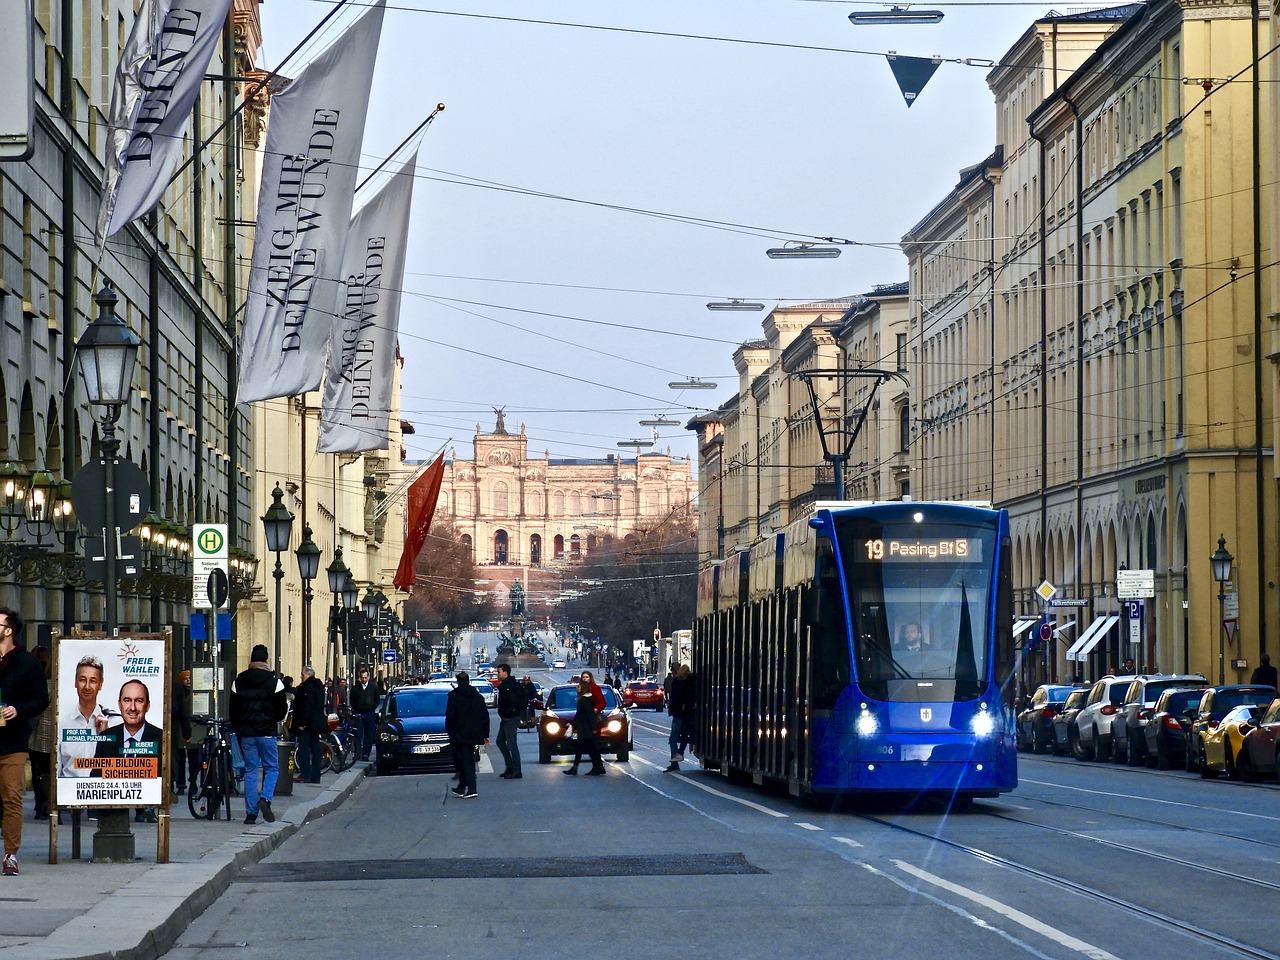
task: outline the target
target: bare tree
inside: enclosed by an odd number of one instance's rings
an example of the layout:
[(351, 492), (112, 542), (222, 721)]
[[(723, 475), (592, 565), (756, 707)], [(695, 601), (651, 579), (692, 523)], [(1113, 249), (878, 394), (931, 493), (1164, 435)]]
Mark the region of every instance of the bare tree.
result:
[(490, 619), (496, 613), (491, 596), (475, 587), (475, 563), (470, 549), (463, 541), (449, 518), (437, 516), (433, 522), (426, 543), (415, 564), (415, 583), (412, 596), (406, 603), (406, 621), (432, 627), (458, 627)]

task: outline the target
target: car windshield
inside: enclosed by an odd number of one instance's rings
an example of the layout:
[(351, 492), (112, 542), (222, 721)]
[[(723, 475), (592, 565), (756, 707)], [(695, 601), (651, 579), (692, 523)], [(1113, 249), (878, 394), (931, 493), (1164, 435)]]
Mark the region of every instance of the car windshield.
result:
[(657, 689), (657, 685), (654, 683), (638, 682), (630, 682), (627, 687), (633, 691), (642, 691), (651, 692)]
[(1056, 702), (1065, 700), (1072, 691), (1072, 687), (1068, 685), (1044, 686), (1044, 698), (1046, 702)]
[(1261, 723), (1273, 723), (1280, 722), (1280, 697), (1272, 702), (1270, 707), (1262, 719)]
[(1223, 722), (1237, 722), (1255, 718), (1262, 713), (1262, 706), (1245, 704), (1233, 708), (1224, 718)]
[(389, 715), (393, 717), (404, 718), (444, 716), (449, 691), (445, 689), (415, 688), (417, 689), (397, 691), (390, 702)]
[(1271, 703), (1275, 692), (1254, 690), (1238, 690), (1220, 691), (1214, 695), (1211, 710), (1211, 718), (1221, 721), (1235, 707), (1243, 705), (1252, 705), (1265, 706)]
[(1087, 697), (1089, 691), (1086, 689), (1079, 689), (1072, 692), (1068, 697), (1064, 705), (1064, 710), (1071, 709), (1079, 709), (1084, 703)]
[[(565, 686), (553, 690), (547, 704), (547, 708), (553, 710), (576, 710), (577, 687)], [(602, 687), (606, 704), (606, 710), (613, 710), (619, 705), (612, 687)]]
[(1198, 690), (1182, 690), (1169, 692), (1163, 701), (1163, 711), (1175, 715), (1181, 715), (1196, 708), (1203, 697), (1203, 689)]
[(1186, 683), (1185, 679), (1180, 681), (1176, 680), (1154, 681), (1149, 682), (1145, 685), (1142, 698), (1145, 703), (1155, 703), (1159, 698), (1161, 694), (1168, 690), (1176, 688)]

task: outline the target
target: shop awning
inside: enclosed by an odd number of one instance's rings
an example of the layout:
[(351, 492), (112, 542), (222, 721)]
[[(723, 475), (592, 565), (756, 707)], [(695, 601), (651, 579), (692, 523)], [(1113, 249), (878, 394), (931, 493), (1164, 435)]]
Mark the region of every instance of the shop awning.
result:
[(1066, 659), (1070, 661), (1083, 662), (1089, 654), (1107, 634), (1112, 626), (1119, 621), (1119, 615), (1105, 615), (1095, 619), (1079, 638), (1073, 644), (1066, 654)]
[(1018, 637), (1032, 626), (1041, 621), (1038, 616), (1033, 618), (1020, 618), (1015, 621), (1013, 632), (1013, 637)]

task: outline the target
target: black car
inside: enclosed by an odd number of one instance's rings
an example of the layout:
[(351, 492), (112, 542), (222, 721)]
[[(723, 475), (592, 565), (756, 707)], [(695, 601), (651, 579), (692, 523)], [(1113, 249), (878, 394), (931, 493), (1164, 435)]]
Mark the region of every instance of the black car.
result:
[(1277, 696), (1276, 688), (1268, 685), (1246, 684), (1242, 685), (1226, 685), (1211, 687), (1205, 691), (1197, 712), (1188, 729), (1184, 762), (1187, 772), (1202, 770), (1200, 759), (1201, 747), (1199, 740), (1201, 731), (1214, 728), (1233, 707), (1249, 704), (1265, 707)]
[(1186, 751), (1187, 731), (1196, 714), (1206, 686), (1165, 689), (1153, 707), (1146, 711), (1149, 715), (1143, 730), (1146, 745), (1145, 758), (1148, 766), (1154, 766), (1161, 770), (1168, 770), (1174, 765), (1183, 765)]
[(1088, 687), (1074, 688), (1067, 697), (1063, 705), (1051, 721), (1053, 736), (1051, 743), (1051, 752), (1056, 755), (1068, 754), (1070, 747), (1070, 738), (1071, 726), (1080, 709), (1084, 706), (1090, 691)]
[(413, 768), (426, 771), (454, 771), (453, 753), (445, 729), (445, 714), (450, 685), (441, 684), (416, 687), (401, 687), (386, 695), (378, 713), (377, 738), (377, 773), (385, 774), (399, 768)]
[(1030, 749), (1034, 754), (1044, 752), (1052, 748), (1054, 741), (1053, 720), (1062, 708), (1070, 693), (1077, 688), (1068, 684), (1042, 684), (1034, 692), (1025, 708), (1018, 713), (1016, 718), (1015, 739), (1019, 751)]
[[(561, 685), (552, 688), (546, 695), (544, 707), (538, 723), (539, 747), (539, 763), (550, 763), (553, 755), (574, 754), (577, 748), (577, 737), (572, 725), (576, 711), (577, 689), (576, 685)], [(631, 718), (629, 712), (616, 690), (610, 686), (602, 686), (606, 709), (599, 714), (595, 735), (601, 754), (614, 754), (618, 761), (627, 761), (632, 744)]]
[(1206, 688), (1210, 685), (1202, 674), (1139, 675), (1131, 684), (1127, 692), (1119, 714), (1113, 720), (1113, 738), (1112, 759), (1117, 763), (1126, 763), (1130, 766), (1144, 766), (1147, 758), (1145, 729), (1153, 713), (1153, 709), (1161, 694), (1166, 690), (1193, 687)]

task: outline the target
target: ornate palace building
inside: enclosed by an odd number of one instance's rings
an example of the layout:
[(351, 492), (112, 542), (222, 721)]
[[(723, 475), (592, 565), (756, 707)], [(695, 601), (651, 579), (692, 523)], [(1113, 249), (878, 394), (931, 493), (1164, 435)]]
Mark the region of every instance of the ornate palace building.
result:
[(663, 453), (641, 454), (633, 459), (612, 455), (597, 459), (552, 459), (546, 450), (541, 456), (530, 456), (523, 423), (517, 435), (508, 432), (500, 410), (493, 431), (485, 434), (477, 423), (472, 460), (462, 460), (452, 451), (443, 479), (438, 512), (451, 518), (479, 565), (539, 567), (555, 561), (578, 559), (610, 539), (628, 539), (637, 529), (692, 515), (695, 498), (690, 462)]

